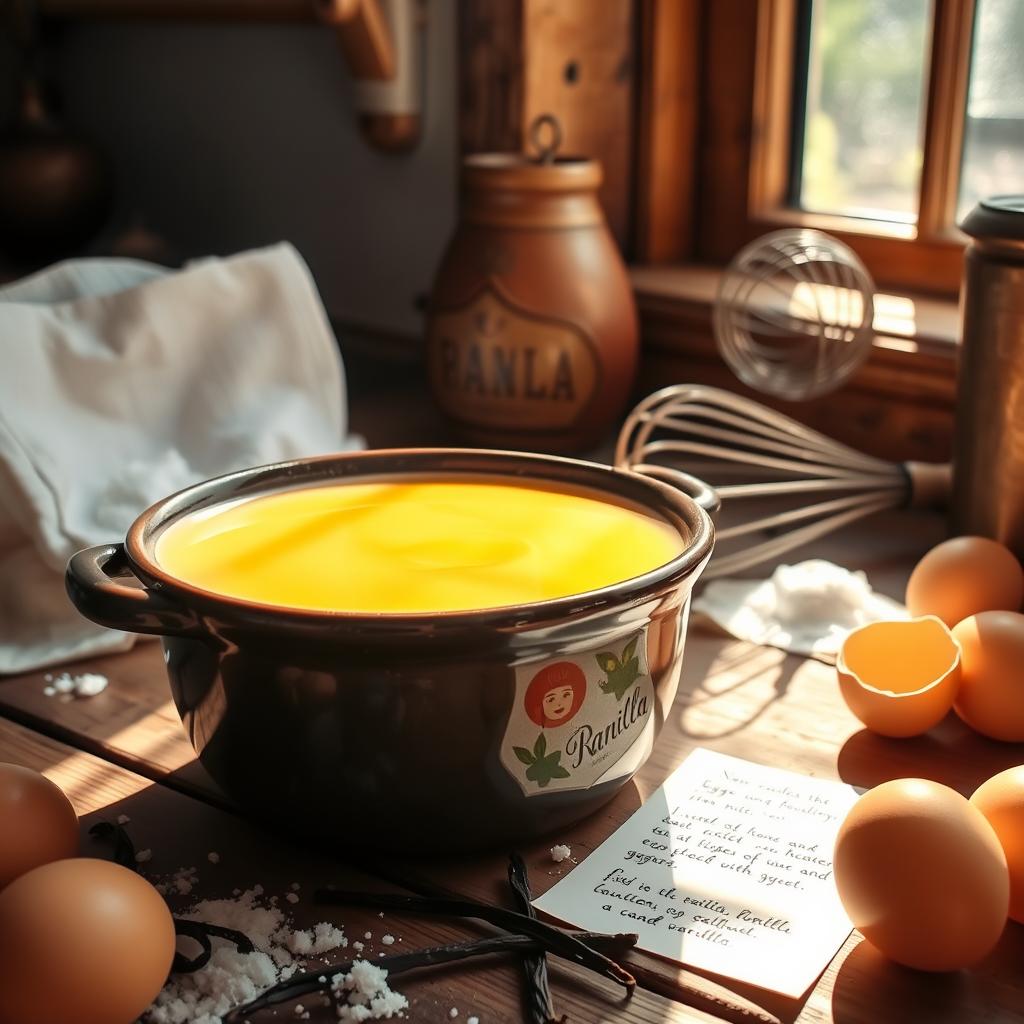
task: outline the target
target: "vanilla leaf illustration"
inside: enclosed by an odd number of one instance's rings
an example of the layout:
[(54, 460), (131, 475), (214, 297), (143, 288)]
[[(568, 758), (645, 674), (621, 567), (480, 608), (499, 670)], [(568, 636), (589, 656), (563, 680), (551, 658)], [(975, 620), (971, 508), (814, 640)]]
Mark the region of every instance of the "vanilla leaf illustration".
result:
[(535, 759), (532, 753), (525, 748), (516, 746), (513, 750), (517, 758), (525, 765), (532, 765)]
[(607, 676), (606, 681), (598, 684), (602, 693), (614, 695), (617, 701), (621, 701), (622, 698), (639, 677), (639, 658), (634, 654), (639, 637), (634, 637), (623, 650), (621, 660), (612, 654), (600, 654), (596, 656), (599, 663)]
[(622, 662), (627, 663), (632, 660), (635, 652), (639, 636), (635, 636), (625, 647), (622, 654)]
[(537, 759), (526, 771), (525, 775), (527, 779), (536, 783), (539, 788), (544, 788), (554, 779), (570, 778), (570, 774), (560, 763), (562, 751), (558, 750)]

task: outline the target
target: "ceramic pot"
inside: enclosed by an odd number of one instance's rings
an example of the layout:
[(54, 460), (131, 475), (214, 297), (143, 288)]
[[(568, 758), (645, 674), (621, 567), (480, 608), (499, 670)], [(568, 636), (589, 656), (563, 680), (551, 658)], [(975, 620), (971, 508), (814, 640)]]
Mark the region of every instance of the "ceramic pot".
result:
[[(475, 849), (519, 841), (569, 825), (607, 802), (645, 762), (675, 697), (683, 652), (690, 591), (711, 554), (713, 493), (686, 475), (651, 467), (641, 473), (549, 456), (453, 449), (350, 452), (244, 471), (193, 486), (156, 504), (134, 522), (124, 543), (92, 547), (72, 557), (67, 570), (68, 592), (81, 613), (107, 627), (162, 636), (172, 696), (201, 762), (229, 796), (252, 814), (290, 830), (355, 847), (401, 852)], [(182, 516), (230, 501), (286, 489), (349, 481), (422, 479), (533, 480), (644, 509), (678, 532), (684, 548), (671, 562), (641, 576), (598, 590), (543, 602), (485, 610), (424, 614), (316, 613), (234, 599), (193, 587), (161, 567), (155, 548), (162, 531)], [(559, 728), (539, 728), (529, 708), (536, 679), (567, 673), (588, 678), (574, 721)], [(599, 653), (637, 662), (624, 692), (603, 692)], [(530, 766), (541, 759), (565, 773)]]
[(579, 451), (595, 445), (620, 418), (632, 391), (638, 358), (637, 316), (632, 289), (622, 258), (609, 231), (596, 195), (603, 175), (598, 161), (546, 153), (547, 160), (512, 154), (478, 154), (463, 161), (461, 217), (441, 263), (431, 295), (427, 329), (427, 350), (431, 387), (436, 400), (464, 438), (478, 445), (541, 451)]

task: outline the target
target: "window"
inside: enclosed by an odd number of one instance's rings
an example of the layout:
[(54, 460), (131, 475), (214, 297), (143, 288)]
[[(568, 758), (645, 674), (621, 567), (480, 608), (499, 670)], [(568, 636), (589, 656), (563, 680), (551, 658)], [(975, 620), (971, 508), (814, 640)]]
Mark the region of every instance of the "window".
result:
[[(774, 228), (797, 225), (816, 226), (840, 237), (858, 252), (882, 288), (953, 297), (959, 286), (964, 239), (955, 224), (982, 195), (1024, 191), (1024, 0), (705, 0), (684, 5), (695, 12), (689, 27), (701, 37), (702, 64), (692, 91), (700, 97), (700, 114), (692, 135), (696, 203), (690, 238), (670, 254), (676, 258), (723, 264), (747, 241)], [(657, 232), (658, 204), (640, 195), (638, 239)], [(662, 260), (672, 247), (641, 247), (640, 260)], [(682, 0), (646, 0), (649, 11), (672, 7), (677, 11)], [(641, 186), (657, 179), (640, 158)]]
[(1024, 192), (1024, 3), (1019, 0), (979, 0), (975, 20), (957, 211), (958, 219), (962, 218), (980, 198), (988, 195)]
[(808, 0), (797, 16), (798, 60), (794, 76), (793, 158), (790, 195), (792, 205), (803, 210), (900, 223), (916, 223), (923, 149), (923, 119), (926, 97), (929, 2), (922, 0)]

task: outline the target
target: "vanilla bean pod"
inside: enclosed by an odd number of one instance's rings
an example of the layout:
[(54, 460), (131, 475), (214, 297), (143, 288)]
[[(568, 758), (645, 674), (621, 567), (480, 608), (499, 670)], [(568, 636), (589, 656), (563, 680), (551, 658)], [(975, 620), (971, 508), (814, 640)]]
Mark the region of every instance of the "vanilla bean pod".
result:
[[(532, 1024), (566, 1024), (566, 1015), (556, 1019), (549, 981), (546, 954), (542, 951), (523, 955), (522, 962), (526, 980), (527, 998), (527, 1009)], [(535, 919), (536, 913), (532, 905), (532, 897), (526, 864), (518, 854), (514, 853), (509, 857), (508, 872), (508, 881), (519, 910)]]
[(315, 891), (314, 900), (324, 904), (365, 907), (374, 909), (416, 913), (451, 915), (478, 919), (509, 931), (535, 938), (544, 945), (547, 951), (591, 970), (616, 982), (632, 994), (637, 981), (626, 969), (562, 929), (514, 911), (469, 900), (425, 897), (397, 894), (356, 892), (329, 887)]
[[(505, 952), (521, 953), (534, 953), (545, 948), (542, 941), (519, 934), (504, 934), (484, 938), (432, 947), (375, 959), (374, 965), (387, 970), (389, 979), (423, 967), (434, 966), (475, 957)], [(321, 981), (350, 971), (355, 961), (347, 961), (294, 975), (267, 990), (251, 1002), (231, 1011), (224, 1020), (228, 1023), (241, 1019), (258, 1010), (292, 1000), (314, 992), (320, 992), (330, 987), (330, 981)], [(615, 955), (621, 955), (635, 944), (637, 936), (629, 934), (611, 935), (584, 932), (576, 934), (579, 939)]]
[(111, 841), (113, 845), (113, 858), (114, 862), (133, 871), (138, 871), (135, 846), (127, 832), (121, 825), (102, 820), (90, 827), (88, 834), (104, 841)]
[[(205, 922), (173, 918), (176, 934), (190, 938), (201, 944), (201, 953), (191, 959), (176, 951), (174, 956), (171, 973), (193, 973), (205, 967), (212, 956), (212, 938), (219, 938), (232, 942), (240, 953), (246, 954), (254, 952), (255, 947), (249, 938), (241, 932)], [(89, 835), (113, 843), (114, 862), (133, 871), (139, 871), (134, 843), (122, 825), (103, 820), (90, 827)]]
[(254, 952), (255, 948), (250, 939), (241, 932), (205, 922), (173, 918), (176, 934), (190, 938), (199, 943), (202, 948), (201, 953), (193, 958), (189, 958), (178, 952), (175, 953), (172, 965), (172, 973), (193, 973), (205, 967), (212, 955), (212, 938), (216, 937), (227, 940), (235, 945), (239, 953), (246, 954)]

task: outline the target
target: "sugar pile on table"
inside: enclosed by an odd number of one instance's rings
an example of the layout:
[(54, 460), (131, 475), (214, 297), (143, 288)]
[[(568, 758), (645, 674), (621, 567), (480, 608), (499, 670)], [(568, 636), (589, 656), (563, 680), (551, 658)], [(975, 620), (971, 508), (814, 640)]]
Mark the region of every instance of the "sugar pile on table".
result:
[(58, 696), (90, 697), (95, 696), (103, 692), (109, 684), (108, 677), (95, 673), (86, 673), (72, 676), (68, 671), (56, 676), (48, 675), (44, 677), (48, 685), (44, 689), (44, 694), (49, 697)]
[(897, 602), (873, 590), (863, 572), (854, 572), (820, 559), (812, 559), (792, 565), (779, 565), (768, 580), (717, 579), (710, 582), (692, 604), (692, 611), (706, 616), (727, 632), (739, 639), (803, 654), (834, 657), (848, 631), (870, 622), (907, 617), (906, 609)]
[(342, 930), (327, 922), (322, 922), (307, 930), (293, 928), (284, 911), (264, 896), (264, 889), (258, 885), (232, 898), (202, 900), (180, 915), (182, 919), (206, 922), (242, 932), (253, 942), (255, 952), (242, 954), (229, 944), (214, 940), (212, 958), (202, 969), (191, 974), (174, 975), (142, 1018), (147, 1024), (220, 1024), (229, 1011), (254, 999), (277, 982), (291, 977), (301, 966), (296, 956), (317, 956), (348, 945)]
[(338, 1000), (337, 1013), (339, 1020), (359, 1022), (402, 1017), (409, 1004), (405, 996), (391, 990), (386, 981), (388, 974), (386, 969), (363, 960), (356, 960), (348, 973), (334, 975), (331, 980), (332, 992)]
[(571, 848), (567, 845), (563, 844), (559, 844), (552, 847), (550, 850), (551, 859), (556, 863), (560, 863), (571, 857)]
[[(173, 874), (156, 883), (155, 887), (161, 895), (180, 895), (185, 896), (190, 895), (195, 885), (198, 881), (198, 870), (194, 867), (183, 867)], [(151, 850), (141, 851), (149, 856), (145, 858), (148, 862), (152, 855)], [(142, 854), (136, 854), (137, 862)]]

